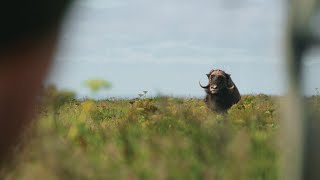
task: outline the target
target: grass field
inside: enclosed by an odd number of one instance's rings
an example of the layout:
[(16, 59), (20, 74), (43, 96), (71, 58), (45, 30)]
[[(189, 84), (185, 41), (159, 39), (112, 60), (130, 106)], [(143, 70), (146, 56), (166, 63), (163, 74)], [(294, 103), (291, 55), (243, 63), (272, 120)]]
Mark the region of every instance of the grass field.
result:
[[(250, 180), (279, 179), (279, 159), (281, 155), (277, 139), (279, 138), (279, 98), (262, 95), (247, 95), (242, 97), (241, 102), (230, 109), (227, 114), (222, 115), (211, 112), (205, 107), (203, 100), (189, 98), (185, 99), (168, 97), (148, 98), (144, 97), (134, 100), (125, 100), (117, 99), (98, 101), (88, 100), (78, 101), (66, 98), (52, 101), (45, 106), (37, 108), (40, 114), (39, 119), (32, 129), (23, 152), (19, 154), (13, 169), (7, 172), (6, 179), (127, 179), (208, 179), (228, 180), (237, 179)], [(318, 99), (311, 101), (320, 106)]]

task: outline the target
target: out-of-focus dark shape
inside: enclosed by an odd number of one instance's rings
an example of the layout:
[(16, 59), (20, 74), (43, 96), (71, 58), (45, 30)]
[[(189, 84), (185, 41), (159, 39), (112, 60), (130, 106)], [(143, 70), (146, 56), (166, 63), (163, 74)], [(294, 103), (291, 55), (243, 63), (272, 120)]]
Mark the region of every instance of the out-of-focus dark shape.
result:
[(33, 118), (33, 113), (37, 95), (40, 93), (43, 80), (44, 80), (54, 53), (58, 34), (63, 17), (68, 7), (72, 0), (26, 0), (24, 1), (5, 1), (1, 3), (0, 10), (0, 20), (1, 24), (0, 33), (0, 163), (10, 159), (13, 151), (22, 138), (23, 131)]
[(0, 35), (0, 48), (7, 48), (11, 45), (14, 45), (17, 41), (28, 40), (33, 41), (48, 35), (49, 32), (53, 32), (57, 30), (59, 26), (60, 21), (63, 16), (66, 9), (72, 0), (24, 0), (22, 1), (6, 1), (1, 3), (0, 10), (0, 20), (1, 24)]
[(289, 8), (287, 32), (287, 62), (289, 83), (288, 96), (285, 106), (285, 120), (283, 126), (286, 133), (285, 135), (283, 152), (284, 154), (284, 165), (283, 179), (293, 180), (298, 179), (320, 179), (320, 172), (318, 169), (320, 161), (320, 154), (319, 156), (320, 145), (317, 139), (320, 135), (320, 124), (313, 120), (316, 119), (308, 115), (308, 109), (302, 97), (302, 70), (302, 62), (307, 50), (313, 46), (319, 43), (319, 37), (315, 32), (314, 19), (319, 8), (318, 9), (319, 2), (316, 0), (308, 0), (304, 1), (298, 0), (292, 0), (289, 4)]

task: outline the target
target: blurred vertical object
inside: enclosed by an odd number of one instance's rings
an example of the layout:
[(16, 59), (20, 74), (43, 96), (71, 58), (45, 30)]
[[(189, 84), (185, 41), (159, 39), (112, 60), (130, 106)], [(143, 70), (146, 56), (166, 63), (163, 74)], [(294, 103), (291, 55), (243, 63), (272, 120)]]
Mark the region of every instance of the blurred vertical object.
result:
[(61, 24), (68, 8), (73, 0), (28, 0), (26, 1), (5, 1), (1, 3), (0, 10), (0, 20), (1, 24), (0, 33), (0, 124), (0, 169), (9, 165), (8, 160), (12, 160), (15, 152), (24, 139), (24, 132), (31, 123), (34, 118), (34, 107), (37, 102), (37, 98), (41, 91), (41, 87), (49, 68), (56, 50), (57, 38), (59, 35)]
[(317, 141), (317, 137), (320, 137), (320, 129), (319, 122), (313, 121), (312, 117), (308, 115), (308, 109), (302, 95), (302, 84), (303, 80), (302, 73), (302, 61), (307, 50), (319, 42), (319, 37), (316, 32), (314, 21), (318, 8), (319, 0), (292, 0), (289, 5), (288, 16), (288, 22), (286, 36), (287, 49), (286, 53), (288, 78), (289, 82), (288, 96), (286, 100), (283, 126), (285, 134), (283, 153), (284, 153), (283, 174), (283, 179), (293, 180), (304, 179), (320, 179), (320, 172), (318, 169), (320, 161), (319, 157), (320, 145)]

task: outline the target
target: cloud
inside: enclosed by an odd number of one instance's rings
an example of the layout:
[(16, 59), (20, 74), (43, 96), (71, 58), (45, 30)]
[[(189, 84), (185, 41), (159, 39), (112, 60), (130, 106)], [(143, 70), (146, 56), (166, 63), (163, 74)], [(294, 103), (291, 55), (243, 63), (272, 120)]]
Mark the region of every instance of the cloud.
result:
[[(242, 0), (240, 5), (229, 7), (223, 0), (165, 0), (161, 1), (141, 0), (81, 0), (70, 17), (69, 24), (65, 29), (57, 59), (58, 61), (89, 62), (127, 62), (172, 63), (206, 63), (228, 61), (228, 62), (249, 61), (268, 62), (272, 63), (279, 60), (281, 53), (281, 45), (280, 41), (281, 33), (281, 14), (276, 0), (262, 1)], [(234, 0), (229, 0), (227, 4), (234, 3)], [(260, 13), (267, 10), (268, 14)]]

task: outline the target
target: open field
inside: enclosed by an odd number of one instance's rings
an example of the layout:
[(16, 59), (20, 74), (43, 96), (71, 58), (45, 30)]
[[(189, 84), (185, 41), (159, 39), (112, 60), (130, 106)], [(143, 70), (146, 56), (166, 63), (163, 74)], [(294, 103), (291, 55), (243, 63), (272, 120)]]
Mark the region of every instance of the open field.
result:
[[(85, 100), (81, 101), (62, 99), (38, 108), (40, 114), (39, 119), (30, 132), (32, 138), (28, 139), (24, 151), (20, 153), (12, 169), (6, 174), (6, 179), (138, 179), (216, 179), (227, 180), (237, 179), (250, 180), (279, 179), (279, 160), (281, 155), (279, 145), (279, 108), (278, 97), (272, 97), (264, 95), (247, 95), (242, 97), (241, 102), (230, 109), (227, 114), (223, 115), (216, 114), (208, 110), (201, 99), (181, 99), (169, 97), (149, 98), (142, 98), (135, 100), (119, 100), (115, 99), (100, 101)], [(319, 98), (312, 98), (311, 102), (320, 107)]]

